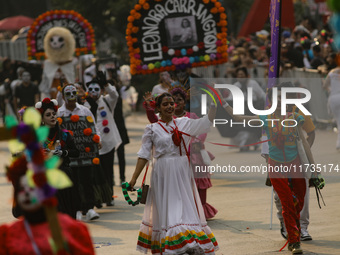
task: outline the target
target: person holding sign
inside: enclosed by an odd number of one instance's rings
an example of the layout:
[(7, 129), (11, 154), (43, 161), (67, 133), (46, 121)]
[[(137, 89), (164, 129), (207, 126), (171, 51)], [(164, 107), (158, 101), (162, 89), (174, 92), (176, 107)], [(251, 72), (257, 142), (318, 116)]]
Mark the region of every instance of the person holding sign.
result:
[[(122, 142), (119, 132), (113, 117), (113, 113), (118, 100), (119, 95), (115, 87), (111, 85), (107, 82), (105, 73), (99, 71), (96, 77), (86, 84), (88, 88), (89, 96), (94, 101), (94, 105), (91, 106), (91, 111), (95, 117), (96, 123), (96, 128), (101, 131), (102, 137), (102, 146), (99, 151), (101, 166), (104, 172), (105, 177), (109, 184), (110, 188), (110, 201), (105, 201), (108, 206), (114, 205), (113, 197), (114, 175), (113, 176), (114, 157), (115, 149), (117, 149)], [(104, 92), (108, 93), (104, 97)]]
[(146, 253), (150, 250), (154, 254), (202, 254), (206, 253), (213, 254), (218, 250), (218, 244), (211, 230), (207, 225), (202, 206), (196, 186), (193, 173), (189, 163), (188, 147), (191, 135), (197, 135), (208, 132), (216, 113), (216, 107), (210, 109), (208, 115), (200, 119), (179, 118), (174, 119), (175, 104), (174, 97), (168, 93), (162, 93), (156, 100), (156, 107), (160, 114), (160, 118), (158, 122), (147, 125), (142, 140), (142, 146), (138, 153), (138, 159), (133, 176), (129, 183), (129, 187), (133, 188), (146, 163), (154, 157), (155, 162), (151, 177), (150, 188), (146, 200), (143, 219), (140, 229), (137, 247), (138, 251)]
[[(80, 153), (80, 160), (72, 158), (71, 161), (71, 165), (74, 175), (74, 184), (78, 191), (80, 198), (78, 210), (76, 216), (78, 220), (82, 220), (82, 214), (86, 214), (86, 219), (91, 220), (98, 219), (100, 215), (93, 210), (95, 205), (100, 199), (98, 193), (96, 190), (95, 176), (96, 172), (96, 165), (99, 165), (99, 160), (96, 156), (97, 150), (101, 147), (100, 140), (100, 132), (94, 127), (94, 117), (89, 109), (86, 107), (77, 103), (77, 88), (72, 84), (68, 84), (63, 87), (62, 92), (63, 99), (65, 102), (58, 110), (57, 116), (62, 120), (61, 126), (73, 132), (75, 141)], [(92, 135), (95, 139), (91, 139)], [(98, 146), (94, 143), (97, 142)]]

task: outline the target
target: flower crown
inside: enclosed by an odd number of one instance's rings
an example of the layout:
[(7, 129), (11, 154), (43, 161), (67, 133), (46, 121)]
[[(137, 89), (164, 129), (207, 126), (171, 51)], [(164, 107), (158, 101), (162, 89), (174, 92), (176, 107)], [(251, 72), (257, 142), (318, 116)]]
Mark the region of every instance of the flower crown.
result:
[(177, 93), (181, 94), (187, 101), (190, 97), (190, 89), (186, 89), (182, 86), (180, 85), (176, 85), (174, 86), (168, 90), (170, 94), (174, 95), (175, 94), (179, 94)]
[(41, 102), (37, 102), (35, 105), (35, 108), (42, 114), (49, 108), (55, 110), (57, 113), (58, 107), (58, 103), (56, 99), (44, 98)]

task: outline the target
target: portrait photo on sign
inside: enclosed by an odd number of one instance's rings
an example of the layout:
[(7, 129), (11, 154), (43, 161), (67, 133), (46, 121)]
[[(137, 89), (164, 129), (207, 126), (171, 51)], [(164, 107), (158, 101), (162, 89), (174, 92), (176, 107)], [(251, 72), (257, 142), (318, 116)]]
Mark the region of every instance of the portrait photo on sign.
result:
[(167, 36), (168, 43), (168, 47), (179, 47), (190, 46), (196, 44), (197, 44), (197, 33), (196, 28), (195, 17), (193, 16), (183, 16), (181, 17), (169, 18), (165, 19), (165, 25)]

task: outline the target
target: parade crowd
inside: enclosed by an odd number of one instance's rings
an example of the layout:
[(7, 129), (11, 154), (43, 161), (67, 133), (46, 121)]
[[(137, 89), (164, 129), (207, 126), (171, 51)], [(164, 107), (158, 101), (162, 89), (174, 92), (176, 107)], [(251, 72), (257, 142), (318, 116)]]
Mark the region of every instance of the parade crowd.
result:
[[(60, 221), (68, 242), (69, 251), (73, 254), (95, 254), (86, 226), (81, 221), (92, 221), (100, 218), (99, 209), (105, 206), (115, 206), (113, 186), (128, 183), (129, 190), (133, 190), (140, 175), (150, 165), (151, 181), (145, 204), (144, 214), (137, 239), (137, 250), (146, 253), (150, 251), (154, 254), (214, 254), (219, 248), (218, 243), (206, 220), (214, 217), (218, 212), (207, 200), (207, 190), (212, 187), (210, 174), (197, 175), (194, 171), (195, 166), (209, 165), (215, 157), (205, 149), (204, 143), (217, 111), (215, 103), (208, 105), (209, 113), (201, 118), (194, 98), (188, 94), (196, 92), (191, 87), (192, 78), (197, 78), (190, 68), (169, 73), (163, 71), (159, 76), (159, 84), (155, 85), (151, 92), (145, 91), (143, 103), (149, 123), (145, 128), (141, 147), (137, 154), (137, 163), (131, 180), (126, 180), (124, 147), (129, 141), (123, 115), (122, 83), (110, 70), (94, 72), (86, 84), (61, 82), (54, 97), (45, 95), (42, 99), (38, 84), (32, 81), (30, 73), (20, 66), (14, 70), (11, 61), (7, 59), (2, 61), (0, 77), (1, 110), (3, 115), (14, 115), (21, 121), (28, 107), (35, 107), (41, 115), (42, 125), (49, 128), (47, 140), (40, 142), (46, 156), (57, 155), (61, 161), (60, 169), (70, 178), (74, 186), (57, 191), (58, 207)], [(282, 72), (288, 68), (314, 69), (325, 75), (324, 87), (329, 95), (329, 105), (339, 128), (340, 125), (340, 70), (337, 66), (335, 50), (332, 46), (332, 32), (326, 27), (317, 31), (312, 20), (307, 18), (293, 30), (283, 29), (282, 34), (281, 62)], [(297, 128), (284, 127), (276, 123), (265, 123), (264, 130), (269, 140), (267, 150), (261, 149), (268, 165), (301, 165), (301, 160), (298, 151), (298, 141), (300, 136), (309, 155), (315, 138), (315, 127), (311, 119), (296, 108), (289, 108), (285, 116), (281, 116), (280, 105), (273, 114), (261, 116), (235, 116), (230, 105), (231, 95), (224, 91), (217, 90), (216, 100), (220, 98), (224, 111), (237, 121), (275, 119), (297, 121)], [(288, 241), (288, 249), (294, 254), (302, 254), (301, 241), (313, 240), (307, 229), (309, 222), (308, 203), (309, 185), (323, 188), (324, 182), (322, 176), (313, 176), (312, 183), (300, 173), (269, 173), (268, 183), (274, 187), (282, 236)], [(40, 206), (34, 201), (32, 191), (21, 177), (26, 175), (24, 171), (16, 176), (11, 176), (16, 196), (13, 205), (13, 215), (17, 217), (24, 216), (24, 220), (12, 225), (0, 226), (0, 254), (21, 254), (20, 249), (33, 252), (25, 254), (52, 254), (49, 243), (42, 233), (46, 233), (47, 226)], [(263, 86), (250, 77), (256, 77), (256, 66), (268, 66), (270, 39), (269, 32), (261, 31), (250, 38), (229, 38), (229, 60), (224, 74), (215, 73), (216, 77), (234, 77), (235, 85), (244, 91), (250, 87), (254, 90), (253, 99), (265, 106), (266, 92)], [(238, 145), (241, 152), (249, 150), (247, 145), (259, 140), (258, 134), (243, 130), (233, 137), (233, 143)], [(114, 157), (117, 151), (119, 165), (119, 179), (113, 176)], [(15, 238), (19, 232), (27, 232), (28, 236), (23, 237), (23, 246), (15, 246)], [(275, 84), (280, 99), (282, 87), (293, 87), (292, 82)], [(335, 147), (340, 150), (340, 134)], [(268, 98), (270, 103), (272, 90), (267, 90)], [(15, 158), (23, 152), (18, 151)]]

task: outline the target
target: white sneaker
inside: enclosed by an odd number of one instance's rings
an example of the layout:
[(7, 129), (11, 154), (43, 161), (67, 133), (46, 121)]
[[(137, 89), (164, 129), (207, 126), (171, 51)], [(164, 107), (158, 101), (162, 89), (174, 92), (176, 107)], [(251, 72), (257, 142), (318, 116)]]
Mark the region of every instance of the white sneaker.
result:
[(83, 216), (81, 211), (77, 211), (76, 214), (76, 220), (81, 221), (82, 221), (82, 216)]
[(86, 220), (88, 221), (98, 219), (100, 217), (98, 213), (97, 213), (92, 209), (90, 209), (86, 214)]

